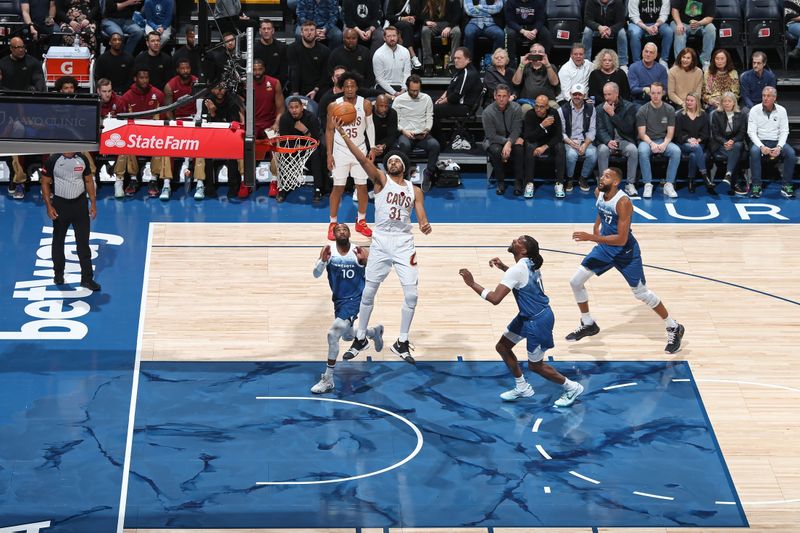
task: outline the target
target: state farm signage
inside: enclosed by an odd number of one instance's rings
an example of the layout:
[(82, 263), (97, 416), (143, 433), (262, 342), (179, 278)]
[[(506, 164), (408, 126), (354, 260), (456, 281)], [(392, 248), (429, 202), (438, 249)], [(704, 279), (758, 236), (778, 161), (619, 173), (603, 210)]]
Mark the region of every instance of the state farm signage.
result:
[(244, 139), (244, 129), (237, 124), (205, 124), (201, 127), (196, 127), (193, 123), (177, 121), (166, 125), (158, 121), (126, 121), (108, 118), (104, 120), (100, 143), (100, 153), (112, 155), (159, 156), (221, 159), (239, 159), (243, 157)]

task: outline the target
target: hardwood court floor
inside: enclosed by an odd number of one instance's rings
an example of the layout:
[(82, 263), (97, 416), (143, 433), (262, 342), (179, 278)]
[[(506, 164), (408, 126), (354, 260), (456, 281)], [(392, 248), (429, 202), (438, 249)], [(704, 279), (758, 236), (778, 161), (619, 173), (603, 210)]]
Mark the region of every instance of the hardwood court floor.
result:
[[(634, 230), (643, 250), (645, 269), (649, 287), (661, 297), (673, 316), (687, 327), (683, 350), (672, 357), (664, 353), (665, 327), (654, 313), (634, 298), (619, 274), (613, 271), (587, 283), (593, 315), (603, 330), (598, 336), (570, 345), (561, 339), (576, 326), (579, 316), (568, 281), (590, 244), (571, 242), (574, 230), (592, 231), (590, 225), (434, 224), (433, 235), (415, 234), (420, 275), (419, 303), (410, 335), (418, 360), (495, 359), (494, 345), (516, 310), (512, 297), (494, 308), (464, 285), (457, 270), (469, 267), (480, 284), (494, 288), (502, 274), (487, 263), (495, 255), (510, 263), (506, 249), (512, 238), (527, 232), (539, 240), (544, 255), (543, 280), (556, 316), (556, 348), (548, 353), (558, 360), (688, 360), (753, 530), (797, 532), (800, 524), (800, 381), (794, 360), (799, 342), (800, 286), (796, 282), (800, 256), (796, 249), (796, 227), (788, 225), (637, 225)], [(333, 315), (326, 278), (314, 279), (311, 272), (324, 240), (324, 224), (154, 224), (141, 358), (145, 361), (189, 361), (318, 360), (322, 366), (326, 351), (325, 334)], [(380, 288), (371, 321), (385, 324), (387, 342), (392, 342), (398, 332), (402, 291), (393, 273)], [(373, 359), (395, 359), (387, 348)], [(357, 233), (352, 240), (361, 245), (365, 240)], [(459, 529), (469, 533), (487, 529)]]

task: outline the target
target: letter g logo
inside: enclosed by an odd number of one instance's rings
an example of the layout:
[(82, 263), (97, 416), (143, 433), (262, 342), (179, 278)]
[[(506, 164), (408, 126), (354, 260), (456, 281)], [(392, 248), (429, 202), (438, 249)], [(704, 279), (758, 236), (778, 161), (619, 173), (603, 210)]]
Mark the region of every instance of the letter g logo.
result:
[(74, 70), (74, 66), (72, 61), (64, 61), (61, 65), (61, 72), (64, 74), (72, 74)]

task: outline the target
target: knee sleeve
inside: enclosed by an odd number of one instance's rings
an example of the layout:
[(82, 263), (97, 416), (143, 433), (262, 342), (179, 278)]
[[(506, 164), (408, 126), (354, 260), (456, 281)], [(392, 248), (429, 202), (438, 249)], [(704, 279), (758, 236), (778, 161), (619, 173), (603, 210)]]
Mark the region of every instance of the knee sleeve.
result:
[(641, 282), (637, 287), (633, 287), (632, 290), (635, 297), (647, 305), (651, 308), (654, 308), (660, 304), (660, 300), (656, 294), (654, 293)]
[(404, 305), (408, 308), (414, 310), (417, 304), (418, 296), (417, 285), (403, 285), (404, 299)]
[(374, 306), (374, 301), (378, 288), (379, 284), (374, 282), (366, 281), (364, 289), (362, 293), (361, 301), (362, 305), (370, 306)]
[(585, 283), (594, 273), (581, 265), (570, 280), (570, 284), (577, 303), (584, 303), (588, 301), (588, 293), (585, 288)]
[(344, 320), (340, 318), (336, 318), (332, 324), (328, 332), (328, 340), (329, 344), (338, 342), (340, 338), (347, 340), (345, 337), (350, 336), (352, 337), (352, 325), (348, 320)]

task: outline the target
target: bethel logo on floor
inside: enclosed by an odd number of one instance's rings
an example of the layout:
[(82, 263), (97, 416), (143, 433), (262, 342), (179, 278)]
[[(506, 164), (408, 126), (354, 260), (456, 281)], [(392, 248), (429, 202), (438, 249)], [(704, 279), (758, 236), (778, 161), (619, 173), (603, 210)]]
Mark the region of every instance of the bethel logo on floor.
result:
[[(0, 331), (0, 340), (79, 340), (85, 337), (89, 330), (86, 324), (75, 319), (82, 317), (91, 311), (90, 305), (81, 299), (91, 296), (92, 290), (80, 286), (64, 290), (54, 284), (54, 274), (51, 250), (53, 228), (46, 226), (41, 229), (44, 236), (39, 242), (40, 247), (36, 252), (35, 270), (33, 279), (15, 282), (13, 299), (25, 299), (31, 302), (24, 307), (24, 314), (37, 319), (22, 324), (20, 331)], [(66, 283), (79, 283), (81, 278), (74, 233), (73, 229), (69, 230), (65, 242), (65, 254), (66, 260), (64, 276)], [(125, 241), (121, 236), (110, 234), (90, 232), (90, 241), (105, 241), (106, 245), (120, 246)], [(99, 256), (99, 243), (89, 244), (93, 260)], [(1, 528), (0, 533), (11, 531), (38, 531), (38, 529), (9, 529)], [(55, 290), (47, 289), (55, 286)]]

